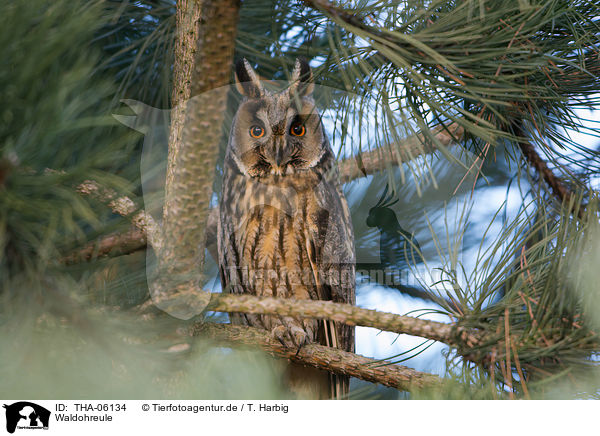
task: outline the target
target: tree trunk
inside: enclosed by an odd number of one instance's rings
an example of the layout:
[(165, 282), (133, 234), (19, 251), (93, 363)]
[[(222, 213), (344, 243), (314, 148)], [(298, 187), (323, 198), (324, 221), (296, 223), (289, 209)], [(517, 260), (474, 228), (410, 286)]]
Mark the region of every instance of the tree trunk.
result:
[(163, 217), (162, 247), (159, 254), (159, 278), (151, 285), (153, 299), (158, 306), (172, 315), (187, 319), (201, 312), (210, 299), (210, 295), (200, 295), (206, 235), (206, 225), (213, 188), (214, 176), (226, 106), (226, 100), (233, 58), (239, 10), (239, 0), (180, 0), (177, 4), (177, 40), (175, 46), (175, 60), (173, 76), (172, 113)]

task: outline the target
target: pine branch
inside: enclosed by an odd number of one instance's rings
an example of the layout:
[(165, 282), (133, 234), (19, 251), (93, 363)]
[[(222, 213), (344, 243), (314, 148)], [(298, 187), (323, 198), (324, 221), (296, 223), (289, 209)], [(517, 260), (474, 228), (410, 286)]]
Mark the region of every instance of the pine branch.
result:
[(320, 12), (324, 12), (332, 18), (339, 20), (351, 26), (368, 32), (371, 34), (382, 37), (383, 33), (365, 24), (362, 20), (351, 13), (341, 8), (326, 0), (302, 0), (304, 4)]
[(309, 366), (339, 374), (358, 378), (367, 381), (403, 390), (440, 385), (443, 381), (437, 376), (417, 371), (410, 368), (372, 359), (338, 349), (315, 344), (304, 345), (300, 350), (287, 348), (274, 339), (265, 331), (250, 327), (208, 323), (197, 323), (194, 328), (193, 335), (206, 335), (218, 341), (235, 345), (258, 346), (272, 355)]
[(572, 204), (572, 212), (576, 211), (579, 218), (584, 218), (585, 207), (576, 203), (573, 198), (574, 194), (567, 187), (564, 181), (558, 176), (554, 174), (545, 161), (536, 150), (532, 143), (528, 141), (525, 132), (520, 124), (514, 125), (515, 133), (518, 138), (517, 142), (524, 156), (527, 161), (547, 184), (556, 198), (563, 204)]
[(89, 196), (95, 198), (109, 206), (113, 212), (129, 219), (135, 227), (145, 234), (152, 247), (158, 252), (160, 249), (161, 243), (159, 235), (159, 229), (152, 216), (148, 214), (137, 206), (133, 200), (126, 196), (119, 196), (114, 190), (105, 187), (92, 180), (87, 180), (78, 186), (77, 190), (80, 194)]
[(259, 297), (248, 295), (240, 295), (213, 293), (207, 309), (215, 311), (234, 313), (273, 314), (283, 316), (334, 320), (352, 326), (364, 326), (397, 333), (418, 336), (442, 342), (458, 348), (471, 347), (481, 343), (483, 338), (478, 332), (459, 327), (454, 324), (448, 324), (368, 309), (360, 308), (356, 306), (328, 301), (311, 300), (280, 299), (269, 297)]
[(130, 254), (146, 247), (147, 245), (147, 240), (145, 232), (135, 227), (124, 233), (117, 232), (104, 236), (96, 241), (91, 243), (80, 249), (75, 251), (61, 259), (61, 263), (69, 265), (92, 260), (103, 257), (113, 257)]
[[(445, 343), (460, 350), (471, 352), (473, 348), (495, 339), (485, 336), (483, 332), (459, 326), (455, 324), (448, 324), (369, 309), (365, 309), (347, 304), (318, 300), (303, 300), (222, 293), (209, 293), (211, 299), (205, 310), (232, 313), (242, 313), (286, 316), (298, 318), (307, 318), (332, 320), (352, 326), (359, 326), (375, 328), (381, 330), (421, 337)], [(155, 301), (148, 300), (138, 307), (138, 312), (146, 315), (155, 310)], [(182, 302), (193, 302), (200, 290), (179, 295)]]
[[(419, 134), (408, 137), (400, 144), (393, 144), (362, 153), (358, 156), (345, 159), (339, 163), (340, 180), (343, 183), (381, 171), (388, 169), (391, 166), (401, 165), (403, 162), (407, 162), (419, 156), (435, 152), (436, 148), (425, 145), (425, 135)], [(436, 139), (444, 146), (448, 146), (463, 137), (464, 129), (460, 125), (454, 123), (446, 127), (438, 127), (431, 132)]]
[[(600, 64), (595, 38), (597, 23), (582, 18), (591, 13), (591, 9), (573, 5), (573, 10), (581, 9), (579, 17), (575, 19), (564, 12), (564, 4), (548, 5), (548, 12), (567, 18), (562, 24), (568, 31), (555, 29), (555, 20), (537, 21), (539, 11), (532, 7), (528, 12), (522, 8), (516, 22), (502, 16), (502, 8), (488, 7), (491, 22), (497, 20), (499, 33), (488, 37), (494, 41), (489, 48), (480, 45), (473, 49), (476, 53), (487, 53), (485, 62), (478, 56), (469, 56), (468, 42), (455, 36), (446, 39), (433, 37), (421, 28), (405, 36), (406, 30), (379, 27), (368, 20), (369, 16), (327, 0), (303, 0), (304, 4), (324, 14), (330, 19), (359, 37), (370, 41), (375, 54), (387, 59), (405, 72), (407, 64), (419, 73), (415, 76), (400, 74), (410, 95), (421, 91), (420, 102), (432, 108), (438, 119), (453, 119), (468, 127), (474, 135), (487, 142), (493, 142), (500, 132), (518, 144), (525, 158), (550, 188), (554, 196), (563, 203), (571, 205), (572, 212), (582, 217), (586, 207), (578, 202), (566, 183), (550, 169), (527, 138), (522, 125), (523, 118), (536, 125), (543, 125), (549, 120), (545, 114), (554, 113), (552, 121), (572, 125), (571, 102), (588, 98), (597, 90)], [(480, 111), (476, 116), (462, 111), (463, 104), (477, 100)], [(455, 99), (438, 101), (434, 98), (441, 92), (429, 93), (427, 88), (448, 90), (448, 96), (455, 95)], [(432, 11), (427, 23), (439, 25), (441, 29), (447, 20)], [(464, 8), (449, 1), (452, 11), (444, 12), (457, 17), (466, 12)], [(496, 119), (508, 117), (504, 129), (482, 121)], [(470, 31), (471, 41), (477, 44), (487, 41)], [(456, 55), (464, 46), (464, 56), (458, 59), (461, 65), (455, 64)], [(506, 111), (489, 110), (494, 106), (512, 108)], [(420, 87), (425, 74), (430, 81), (426, 87)], [(466, 115), (460, 121), (453, 115), (458, 111)], [(490, 77), (493, 65), (497, 63), (496, 72)], [(455, 93), (458, 85), (461, 93)], [(525, 104), (529, 110), (521, 110)], [(545, 26), (551, 23), (551, 30)], [(436, 78), (441, 71), (442, 78)], [(493, 92), (481, 91), (487, 88)]]

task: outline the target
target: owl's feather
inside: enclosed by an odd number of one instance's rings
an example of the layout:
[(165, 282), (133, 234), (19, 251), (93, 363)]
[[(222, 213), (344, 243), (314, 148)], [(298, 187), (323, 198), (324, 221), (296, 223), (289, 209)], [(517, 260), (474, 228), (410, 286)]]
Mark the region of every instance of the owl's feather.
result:
[[(246, 72), (240, 72), (238, 63), (238, 80), (251, 83), (237, 87), (246, 95), (235, 116), (224, 164), (224, 178), (220, 212), (218, 244), (221, 281), (225, 291), (283, 298), (327, 300), (355, 304), (354, 249), (350, 216), (338, 179), (333, 155), (311, 98), (312, 86), (302, 85), (302, 81), (312, 77), (307, 63), (298, 61), (290, 89), (274, 94), (267, 92), (255, 81), (256, 75), (246, 62), (242, 64)], [(299, 347), (306, 343), (314, 342), (354, 352), (354, 328), (339, 323), (265, 315), (235, 314), (232, 321), (270, 330), (284, 345)], [(347, 393), (348, 377), (331, 376), (329, 394), (339, 398)]]

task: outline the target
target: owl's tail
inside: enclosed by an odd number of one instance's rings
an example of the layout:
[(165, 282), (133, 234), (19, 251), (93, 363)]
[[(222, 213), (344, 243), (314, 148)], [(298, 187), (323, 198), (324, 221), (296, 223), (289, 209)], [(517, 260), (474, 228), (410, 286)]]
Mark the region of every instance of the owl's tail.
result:
[(342, 400), (348, 398), (349, 386), (349, 377), (341, 375), (334, 374), (330, 374), (330, 399)]
[[(347, 399), (349, 390), (349, 377), (330, 373), (326, 371), (313, 368), (308, 368), (296, 363), (293, 363), (288, 366), (287, 375), (287, 383), (291, 391), (300, 399)], [(344, 347), (338, 333), (340, 325), (336, 325), (334, 321), (326, 320), (322, 322), (319, 337), (319, 341), (323, 345), (331, 347), (344, 349)]]
[[(349, 391), (349, 377), (335, 374), (329, 374), (330, 395), (329, 398), (334, 399), (346, 399)], [(325, 345), (335, 348), (344, 348), (338, 334), (339, 330), (334, 321), (328, 320), (323, 321)]]
[(306, 367), (297, 363), (290, 363), (286, 372), (286, 384), (297, 399), (309, 400), (322, 399), (331, 399), (331, 385), (330, 376), (327, 371), (322, 370), (310, 367)]

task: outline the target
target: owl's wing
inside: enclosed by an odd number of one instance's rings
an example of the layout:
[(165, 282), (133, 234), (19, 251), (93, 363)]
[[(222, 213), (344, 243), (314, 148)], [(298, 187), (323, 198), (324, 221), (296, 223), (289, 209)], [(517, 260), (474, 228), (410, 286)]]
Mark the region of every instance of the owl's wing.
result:
[[(317, 291), (319, 299), (355, 305), (355, 260), (353, 234), (351, 221), (347, 203), (338, 184), (331, 181), (325, 181), (317, 187), (316, 197), (319, 202), (320, 209), (315, 220), (316, 226), (308, 230), (307, 241), (307, 252), (311, 267), (317, 278)], [(354, 328), (340, 323), (329, 321), (325, 323), (323, 344), (354, 352)]]
[[(231, 211), (230, 207), (232, 199), (225, 195), (219, 207), (218, 234), (217, 238), (219, 262), (219, 271), (221, 282), (223, 292), (227, 292), (235, 294), (240, 294), (245, 293), (243, 271), (238, 267), (241, 263), (240, 258), (240, 254), (235, 239), (235, 230)], [(246, 325), (250, 324), (248, 317), (254, 317), (256, 316), (240, 313), (229, 313), (232, 324), (237, 325)]]
[[(316, 225), (309, 226), (306, 237), (308, 260), (314, 274), (318, 298), (322, 300), (327, 300), (355, 305), (355, 263), (353, 233), (348, 206), (340, 187), (335, 181), (325, 181), (318, 185), (315, 197), (319, 205), (316, 212), (316, 217), (310, 221)], [(318, 339), (322, 344), (351, 352), (355, 351), (354, 327), (330, 320), (323, 320)], [(330, 379), (330, 391), (332, 398), (346, 398), (349, 391), (349, 377), (331, 374)]]

